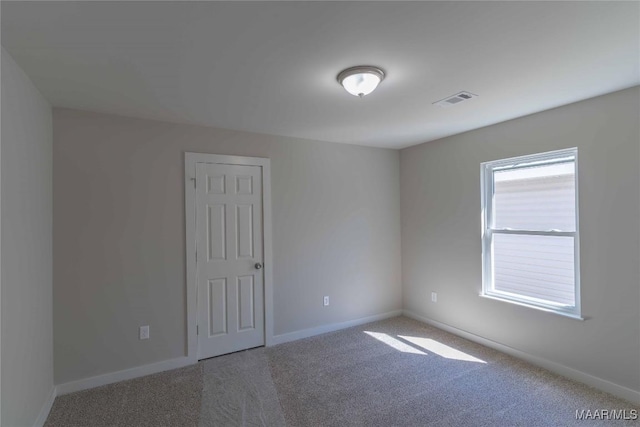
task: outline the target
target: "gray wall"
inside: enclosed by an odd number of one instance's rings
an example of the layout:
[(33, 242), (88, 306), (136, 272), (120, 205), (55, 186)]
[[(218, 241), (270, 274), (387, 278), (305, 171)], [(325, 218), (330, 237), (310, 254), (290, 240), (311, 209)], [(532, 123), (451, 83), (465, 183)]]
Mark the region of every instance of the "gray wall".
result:
[(9, 55), (2, 48), (1, 87), (2, 122), (1, 127), (1, 240), (1, 325), (2, 329), (1, 350), (2, 426), (32, 426), (52, 391), (53, 385), (52, 300), (52, 126), (51, 107)]
[[(54, 109), (54, 275), (55, 381), (60, 383), (185, 355), (186, 337), (184, 187), (184, 151), (271, 158), (272, 164), (273, 243), (274, 257), (274, 331), (276, 335), (401, 309), (399, 165), (399, 151), (309, 141), (59, 109)], [(150, 324), (151, 340), (138, 341), (138, 325)], [(331, 306), (322, 307), (322, 295), (331, 296)]]
[[(401, 156), (402, 266), (404, 308), (414, 313), (638, 391), (640, 387), (640, 228), (639, 172), (640, 168), (639, 89), (635, 87), (622, 91), (402, 150)], [(580, 217), (582, 308), (586, 321), (580, 321), (481, 297), (480, 182), (480, 162), (564, 148), (578, 146), (579, 156), (579, 201)], [(438, 303), (430, 303), (431, 291), (438, 291)]]

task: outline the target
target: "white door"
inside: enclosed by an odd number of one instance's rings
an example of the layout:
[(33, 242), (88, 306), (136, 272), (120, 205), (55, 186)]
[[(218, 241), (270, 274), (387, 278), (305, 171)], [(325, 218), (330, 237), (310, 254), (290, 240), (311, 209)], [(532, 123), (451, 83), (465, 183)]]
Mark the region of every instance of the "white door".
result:
[(196, 163), (196, 258), (197, 284), (198, 360), (263, 345), (264, 340), (263, 235), (263, 225), (261, 166)]

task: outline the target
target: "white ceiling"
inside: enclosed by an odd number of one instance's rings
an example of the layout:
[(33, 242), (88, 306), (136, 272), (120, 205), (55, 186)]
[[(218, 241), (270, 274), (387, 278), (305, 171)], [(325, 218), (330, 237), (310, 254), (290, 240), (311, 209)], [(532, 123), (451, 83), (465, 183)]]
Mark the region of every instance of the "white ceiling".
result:
[[(1, 42), (53, 105), (73, 108), (319, 140), (398, 148), (428, 141), (640, 84), (640, 2), (177, 2), (1, 2)], [(338, 72), (347, 67), (364, 64), (381, 66), (389, 76), (372, 95), (359, 99), (348, 94), (334, 80)], [(443, 110), (431, 103), (465, 89), (480, 97)]]

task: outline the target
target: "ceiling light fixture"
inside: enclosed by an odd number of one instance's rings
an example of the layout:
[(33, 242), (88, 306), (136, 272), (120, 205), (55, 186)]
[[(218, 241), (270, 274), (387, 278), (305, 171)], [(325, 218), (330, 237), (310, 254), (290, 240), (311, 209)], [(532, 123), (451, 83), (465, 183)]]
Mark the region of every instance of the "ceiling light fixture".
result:
[(362, 97), (369, 94), (375, 90), (380, 83), (385, 78), (385, 74), (383, 70), (377, 67), (369, 66), (355, 66), (341, 71), (337, 76), (337, 81), (343, 86), (346, 91), (355, 96)]

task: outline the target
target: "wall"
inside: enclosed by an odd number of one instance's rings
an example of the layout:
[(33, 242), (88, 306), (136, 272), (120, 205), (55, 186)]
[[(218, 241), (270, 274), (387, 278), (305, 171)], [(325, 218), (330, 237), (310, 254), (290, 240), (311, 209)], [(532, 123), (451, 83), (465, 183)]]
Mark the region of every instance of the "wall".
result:
[[(184, 151), (271, 158), (272, 162), (274, 329), (276, 335), (401, 309), (399, 165), (399, 151), (310, 141), (60, 109), (54, 109), (54, 278), (55, 378), (56, 384), (186, 355), (186, 309), (184, 195)], [(150, 324), (151, 340), (138, 341), (138, 325)], [(331, 306), (322, 307), (322, 295), (331, 296)]]
[(1, 350), (2, 426), (33, 426), (42, 411), (46, 412), (53, 388), (52, 299), (52, 122), (51, 107), (9, 55), (2, 48), (1, 93), (2, 115), (1, 138), (1, 240), (1, 319), (2, 335)]
[[(639, 88), (635, 87), (622, 91), (402, 150), (401, 155), (402, 266), (404, 308), (410, 312), (451, 326), (640, 392), (640, 272), (637, 265), (640, 255), (640, 202), (639, 195), (640, 171)], [(579, 202), (580, 216), (582, 311), (587, 320), (581, 321), (480, 297), (481, 285), (480, 194), (480, 162), (576, 146), (579, 152)], [(438, 292), (438, 303), (430, 303), (431, 291)], [(471, 102), (467, 107), (473, 113)]]

